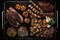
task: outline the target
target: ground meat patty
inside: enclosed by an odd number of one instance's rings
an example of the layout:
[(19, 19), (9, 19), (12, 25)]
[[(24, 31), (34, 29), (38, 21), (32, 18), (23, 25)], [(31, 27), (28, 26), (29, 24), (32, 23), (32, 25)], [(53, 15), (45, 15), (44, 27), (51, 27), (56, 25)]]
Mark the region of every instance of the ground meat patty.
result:
[(7, 35), (10, 37), (15, 37), (17, 32), (16, 31), (13, 27), (11, 27), (7, 29)]
[(20, 26), (20, 28), (18, 30), (18, 34), (20, 37), (24, 37), (29, 34), (28, 33), (28, 32), (26, 28), (27, 27)]

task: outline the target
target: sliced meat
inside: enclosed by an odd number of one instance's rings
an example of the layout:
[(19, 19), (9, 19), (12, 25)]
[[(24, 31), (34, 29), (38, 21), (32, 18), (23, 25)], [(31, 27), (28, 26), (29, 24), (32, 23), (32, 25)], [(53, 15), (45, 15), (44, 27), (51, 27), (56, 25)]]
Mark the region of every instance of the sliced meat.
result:
[(54, 28), (52, 26), (50, 29), (46, 29), (43, 34), (44, 36), (44, 37), (48, 38), (52, 38), (54, 32)]
[(20, 24), (18, 23), (23, 23), (23, 17), (17, 12), (16, 11), (14, 8), (10, 7), (6, 12), (6, 17), (8, 21), (12, 26), (16, 26), (16, 27)]
[(54, 6), (52, 4), (44, 2), (39, 2), (38, 4), (43, 11), (48, 12), (53, 10), (54, 8)]

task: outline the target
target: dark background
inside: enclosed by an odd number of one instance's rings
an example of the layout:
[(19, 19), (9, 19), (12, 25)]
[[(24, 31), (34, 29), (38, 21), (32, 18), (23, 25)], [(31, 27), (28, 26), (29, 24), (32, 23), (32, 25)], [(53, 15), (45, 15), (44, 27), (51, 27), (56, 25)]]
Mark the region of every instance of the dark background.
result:
[[(1, 16), (4, 6), (3, 5), (5, 1), (30, 1), (28, 0), (0, 0), (0, 40), (3, 39), (4, 39), (3, 34), (4, 34), (4, 30), (2, 28), (2, 18), (1, 20), (2, 16), (2, 14)], [(56, 2), (56, 11), (59, 11), (58, 13), (60, 13), (59, 9), (60, 5), (59, 7), (59, 0), (44, 0), (42, 1), (53, 2), (53, 3)], [(60, 34), (59, 30), (60, 32), (60, 26), (59, 28), (60, 24), (60, 19), (58, 18), (58, 21), (59, 21), (58, 24), (58, 31), (56, 40), (58, 40), (59, 36), (59, 32)], [(59, 18), (60, 16), (60, 14), (58, 14), (58, 16)], [(33, 0), (36, 1), (40, 1), (38, 0)]]

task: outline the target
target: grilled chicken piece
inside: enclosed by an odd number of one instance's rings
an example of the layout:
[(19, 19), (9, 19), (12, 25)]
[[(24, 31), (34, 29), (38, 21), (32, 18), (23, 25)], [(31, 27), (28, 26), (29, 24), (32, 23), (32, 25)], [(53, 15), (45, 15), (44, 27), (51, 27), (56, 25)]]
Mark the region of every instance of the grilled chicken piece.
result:
[(10, 7), (6, 12), (6, 18), (11, 25), (17, 27), (18, 27), (19, 23), (23, 23), (23, 17), (17, 12), (16, 11), (14, 8)]

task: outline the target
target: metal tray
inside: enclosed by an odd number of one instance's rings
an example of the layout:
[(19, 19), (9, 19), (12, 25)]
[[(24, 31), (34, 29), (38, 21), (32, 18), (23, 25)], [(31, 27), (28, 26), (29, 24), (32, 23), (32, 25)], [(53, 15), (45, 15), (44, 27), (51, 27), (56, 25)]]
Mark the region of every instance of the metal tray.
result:
[[(4, 30), (4, 38), (8, 38), (6, 39), (11, 38), (7, 36), (6, 33), (7, 28), (10, 28), (8, 26), (9, 24), (6, 20), (5, 13), (6, 9), (10, 7), (10, 6), (15, 7), (13, 6), (17, 3), (25, 5), (26, 7), (31, 3), (28, 1), (6, 1), (4, 4), (4, 13), (2, 15), (2, 21), (3, 19), (2, 23), (2, 27)], [(57, 18), (58, 14), (56, 10), (56, 3), (54, 3), (55, 10), (54, 8), (55, 14), (55, 18), (56, 24), (55, 22), (54, 28), (57, 29), (58, 27), (58, 19), (57, 21), (58, 16)], [(30, 39), (28, 38), (32, 39), (30, 38), (36, 39), (40, 39), (40, 37), (37, 38), (36, 36), (32, 37), (29, 36), (29, 35), (25, 37), (22, 37), (22, 38), (16, 35), (14, 38), (17, 39), (26, 39), (26, 38)], [(29, 30), (30, 24), (29, 22), (27, 29)], [(35, 1), (36, 3), (40, 1)], [(28, 24), (23, 24), (26, 26)], [(27, 9), (28, 9), (28, 8), (27, 7)], [(16, 28), (16, 30), (17, 30), (17, 29)]]

